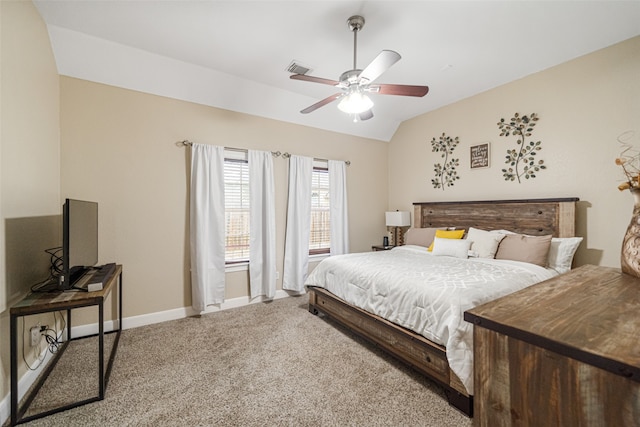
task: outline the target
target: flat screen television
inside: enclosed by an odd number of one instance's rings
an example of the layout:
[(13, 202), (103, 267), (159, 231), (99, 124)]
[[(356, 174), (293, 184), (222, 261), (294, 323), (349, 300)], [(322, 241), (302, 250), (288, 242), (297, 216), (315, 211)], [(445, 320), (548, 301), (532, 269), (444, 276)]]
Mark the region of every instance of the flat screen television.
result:
[(71, 199), (66, 199), (63, 208), (63, 251), (62, 255), (63, 261), (62, 273), (59, 282), (59, 287), (64, 290), (71, 289), (76, 281), (90, 268), (96, 265), (98, 261), (98, 203)]

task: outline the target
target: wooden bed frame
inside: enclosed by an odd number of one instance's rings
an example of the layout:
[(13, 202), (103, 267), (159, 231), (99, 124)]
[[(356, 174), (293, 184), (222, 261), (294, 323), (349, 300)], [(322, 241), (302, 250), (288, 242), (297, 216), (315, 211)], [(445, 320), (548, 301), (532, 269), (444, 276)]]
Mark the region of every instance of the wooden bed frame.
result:
[[(449, 403), (471, 417), (473, 413), (473, 396), (468, 394), (460, 379), (450, 370), (444, 346), (435, 343), (416, 333), (349, 304), (322, 288), (309, 287), (309, 311), (316, 315), (322, 313), (378, 346), (444, 387)], [(514, 200), (459, 202), (414, 203), (414, 228), (445, 227), (493, 229), (504, 229), (531, 235), (547, 235), (551, 234), (555, 237), (573, 237), (575, 233), (575, 208), (578, 198), (562, 198), (556, 199)]]

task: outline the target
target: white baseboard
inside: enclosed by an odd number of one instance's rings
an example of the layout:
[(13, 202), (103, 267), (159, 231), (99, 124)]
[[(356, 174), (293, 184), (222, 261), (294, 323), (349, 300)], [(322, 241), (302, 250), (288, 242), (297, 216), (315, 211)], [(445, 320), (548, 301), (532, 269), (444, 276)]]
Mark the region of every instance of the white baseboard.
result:
[[(190, 307), (186, 307), (159, 312), (123, 318), (123, 330), (159, 323), (167, 321), (180, 319), (193, 316), (200, 314), (206, 314), (249, 305), (267, 301), (263, 296), (252, 300), (247, 296), (226, 300), (223, 304), (208, 306), (204, 312), (199, 313)], [(98, 333), (98, 323), (91, 324), (73, 327), (71, 332), (73, 337), (79, 337)], [(117, 327), (117, 320), (106, 321), (104, 329), (106, 333), (113, 330)], [(281, 299), (291, 295), (286, 291), (278, 290), (273, 299)]]
[[(130, 317), (123, 319), (123, 329), (129, 329), (142, 326), (159, 323), (166, 321), (179, 319), (194, 316), (200, 314), (206, 314), (249, 305), (267, 301), (264, 297), (258, 297), (252, 300), (247, 296), (227, 300), (221, 304), (208, 306), (204, 312), (200, 313), (189, 307), (142, 315)], [(291, 295), (286, 291), (278, 290), (273, 299), (282, 299)], [(96, 330), (92, 333), (97, 333), (97, 324), (95, 324)]]
[[(187, 307), (159, 312), (123, 318), (122, 325), (123, 330), (184, 318), (200, 314), (207, 314), (266, 301), (265, 297), (260, 297), (252, 300), (247, 296), (229, 299), (221, 304), (207, 307), (205, 311), (201, 313), (196, 312), (193, 308)], [(52, 355), (45, 349), (45, 359), (35, 371), (28, 371), (19, 379), (19, 399), (21, 399), (28, 390), (36, 381), (40, 374), (50, 361)], [(71, 333), (73, 338), (97, 334), (99, 330), (98, 323), (91, 324), (72, 327)], [(2, 425), (10, 418), (10, 392), (0, 402), (0, 425)], [(113, 331), (117, 326), (118, 320), (105, 321), (104, 332)], [(274, 299), (279, 299), (291, 296), (287, 291), (281, 290), (277, 290)]]

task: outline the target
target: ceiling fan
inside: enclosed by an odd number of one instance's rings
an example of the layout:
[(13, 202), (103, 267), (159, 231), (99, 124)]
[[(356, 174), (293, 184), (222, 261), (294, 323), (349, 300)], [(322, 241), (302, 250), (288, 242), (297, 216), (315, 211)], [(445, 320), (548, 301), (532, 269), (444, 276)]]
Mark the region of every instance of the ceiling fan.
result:
[(316, 77), (304, 74), (292, 74), (290, 79), (306, 81), (334, 86), (343, 90), (332, 95), (302, 110), (301, 113), (306, 114), (311, 112), (334, 101), (340, 100), (338, 106), (340, 110), (353, 115), (354, 121), (371, 119), (373, 115), (372, 109), (373, 103), (365, 93), (376, 93), (388, 95), (410, 96), (419, 97), (426, 95), (429, 90), (428, 86), (424, 86), (389, 84), (371, 84), (402, 57), (396, 52), (391, 50), (382, 50), (373, 61), (362, 70), (358, 69), (356, 65), (357, 53), (357, 33), (363, 28), (365, 21), (362, 16), (356, 15), (350, 17), (347, 21), (348, 26), (354, 35), (353, 69), (343, 72), (338, 81)]

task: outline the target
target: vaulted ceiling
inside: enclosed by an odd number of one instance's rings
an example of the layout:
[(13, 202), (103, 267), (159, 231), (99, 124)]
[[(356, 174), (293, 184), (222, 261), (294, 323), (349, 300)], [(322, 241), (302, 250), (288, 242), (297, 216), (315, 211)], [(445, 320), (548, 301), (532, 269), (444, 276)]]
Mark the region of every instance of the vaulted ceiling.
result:
[[(482, 1), (237, 1), (154, 0), (140, 1), (121, 1), (35, 0), (35, 4), (48, 27), (59, 74), (313, 127), (385, 141), (390, 141), (400, 122), (640, 34), (640, 1)], [(403, 57), (375, 82), (429, 86), (430, 92), (422, 98), (372, 94), (374, 116), (371, 120), (355, 123), (333, 103), (306, 115), (299, 111), (336, 92), (336, 88), (321, 84), (291, 80), (287, 69), (292, 60), (311, 69), (307, 74), (334, 80), (353, 66), (353, 37), (346, 20), (356, 14), (365, 17), (365, 25), (358, 35), (357, 68), (363, 68), (383, 49), (395, 50)]]

